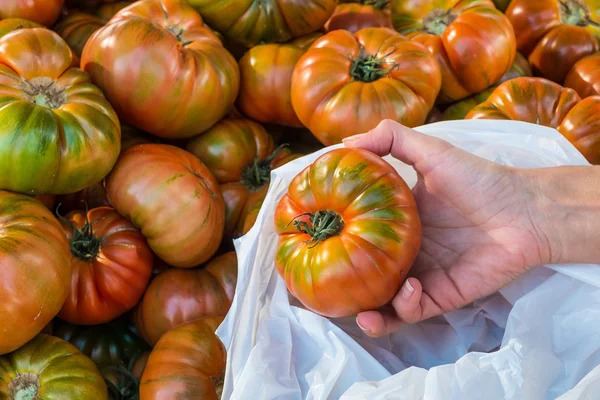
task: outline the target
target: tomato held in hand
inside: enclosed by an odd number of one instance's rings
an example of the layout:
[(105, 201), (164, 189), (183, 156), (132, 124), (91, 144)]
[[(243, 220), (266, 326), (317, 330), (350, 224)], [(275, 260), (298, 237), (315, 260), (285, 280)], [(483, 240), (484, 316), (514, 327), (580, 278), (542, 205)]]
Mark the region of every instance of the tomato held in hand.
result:
[(367, 132), (384, 119), (391, 119), (410, 127), (423, 124), (437, 97), (442, 82), (439, 65), (424, 46), (409, 40), (391, 29), (383, 28), (366, 28), (354, 34), (343, 30), (333, 31), (317, 40), (296, 64), (292, 78), (292, 105), (300, 121), (325, 145), (338, 144), (344, 137)]
[(225, 317), (231, 305), (234, 296), (237, 279), (237, 260), (235, 252), (230, 252), (214, 258), (203, 268), (190, 270), (170, 269), (160, 274), (154, 278), (146, 291), (142, 300), (135, 310), (134, 317), (135, 323), (139, 333), (149, 344), (154, 345), (164, 333), (175, 327), (202, 317), (216, 316)]
[(12, 18), (22, 18), (48, 27), (52, 26), (58, 17), (59, 17), (64, 0), (2, 0), (0, 3), (0, 20)]
[(392, 6), (394, 25), (398, 31), (423, 44), (436, 56), (442, 71), (442, 87), (438, 101), (445, 104), (453, 102), (482, 91), (498, 81), (502, 75), (508, 71), (514, 60), (516, 49), (515, 35), (507, 17), (495, 8), (491, 0), (443, 0), (434, 2), (430, 0), (414, 0), (410, 1), (394, 0)]
[(600, 52), (599, 52), (583, 58), (576, 63), (566, 77), (564, 86), (574, 89), (583, 98), (596, 95), (600, 95)]
[(539, 124), (557, 129), (564, 136), (593, 164), (600, 164), (600, 96), (592, 96), (582, 100), (573, 89), (563, 87), (546, 79), (522, 77), (511, 80), (499, 85), (485, 102), (477, 106), (467, 115), (466, 119), (507, 119), (516, 120)]
[(124, 122), (146, 132), (165, 138), (187, 138), (205, 131), (223, 117), (234, 102), (239, 88), (239, 72), (236, 61), (211, 29), (207, 28), (199, 14), (182, 0), (140, 0), (118, 12), (105, 27), (97, 31), (87, 42), (81, 58), (81, 66), (103, 91)]
[(206, 166), (193, 154), (173, 146), (161, 144), (141, 144), (132, 147), (122, 153), (115, 167), (106, 180), (106, 187), (109, 201), (120, 214), (131, 220), (136, 227), (140, 228), (153, 251), (162, 259), (172, 266), (185, 268), (193, 267), (210, 259), (219, 246), (223, 235), (225, 212), (225, 205), (217, 182)]
[(203, 318), (173, 329), (162, 336), (150, 354), (142, 375), (140, 387), (140, 400), (183, 399), (221, 400), (226, 364), (226, 352), (225, 348), (215, 332), (223, 318)]
[(142, 296), (151, 276), (153, 255), (143, 235), (127, 220), (110, 207), (99, 207), (88, 211), (73, 211), (61, 220), (64, 230), (69, 241), (72, 255), (72, 267), (71, 290), (60, 312), (59, 317), (74, 324), (93, 325), (111, 321), (134, 307)]
[(333, 14), (324, 26), (324, 31), (328, 32), (339, 29), (343, 29), (354, 33), (362, 29), (370, 27), (384, 27), (393, 29), (391, 15), (391, 11), (388, 6), (390, 2), (389, 0), (356, 0), (346, 3), (342, 3), (337, 6)]
[(388, 303), (398, 291), (418, 253), (421, 242), (421, 223), (413, 195), (406, 183), (388, 163), (378, 156), (367, 151), (342, 148), (325, 153), (292, 180), (287, 193), (277, 205), (274, 218), (279, 240), (275, 258), (275, 265), (279, 273), (285, 280), (288, 290), (310, 310), (328, 317), (343, 317), (378, 308)]
[(505, 12), (514, 28), (517, 40), (518, 50), (528, 57), (536, 76), (540, 76), (561, 84), (572, 67), (580, 59), (600, 50), (600, 3), (595, 0), (513, 0)]

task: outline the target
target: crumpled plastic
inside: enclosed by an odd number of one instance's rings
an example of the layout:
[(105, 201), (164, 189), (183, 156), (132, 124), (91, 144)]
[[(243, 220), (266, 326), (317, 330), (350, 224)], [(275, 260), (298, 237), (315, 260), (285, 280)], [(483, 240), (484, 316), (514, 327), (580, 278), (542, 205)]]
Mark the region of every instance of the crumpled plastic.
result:
[[(523, 400), (551, 399), (576, 400), (598, 398), (600, 391), (600, 308), (600, 265), (557, 265), (535, 268), (501, 291), (459, 310), (412, 325), (407, 325), (392, 335), (374, 339), (363, 334), (357, 326), (354, 318), (328, 319), (308, 311), (289, 294), (273, 263), (277, 240), (273, 222), (274, 209), (293, 177), (322, 154), (339, 146), (332, 146), (291, 162), (273, 171), (271, 185), (254, 227), (246, 235), (235, 242), (239, 267), (237, 289), (231, 309), (217, 332), (228, 352), (223, 399), (240, 400), (323, 400), (327, 399), (446, 400), (450, 399)], [(554, 129), (516, 121), (466, 120), (441, 122), (416, 128), (422, 133), (441, 138), (476, 155), (501, 164), (529, 168), (569, 165), (589, 165), (582, 155)], [(412, 168), (389, 156), (387, 160), (412, 187), (416, 181), (416, 174)]]

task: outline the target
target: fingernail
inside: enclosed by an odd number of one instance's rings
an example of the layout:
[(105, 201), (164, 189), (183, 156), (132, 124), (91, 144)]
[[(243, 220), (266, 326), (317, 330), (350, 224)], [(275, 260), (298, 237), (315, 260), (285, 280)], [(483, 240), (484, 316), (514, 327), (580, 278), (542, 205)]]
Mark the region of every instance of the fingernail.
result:
[(361, 325), (359, 322), (358, 316), (356, 319), (356, 322), (360, 329), (362, 330), (366, 333), (370, 333), (370, 330), (367, 329), (362, 326)]
[(401, 289), (401, 297), (404, 299), (409, 299), (414, 291), (415, 290), (413, 286), (411, 285), (409, 280), (407, 279), (403, 285)]
[(342, 142), (345, 143), (357, 140), (366, 135), (368, 134), (366, 133), (362, 133), (364, 134), (359, 134), (355, 135), (342, 139)]

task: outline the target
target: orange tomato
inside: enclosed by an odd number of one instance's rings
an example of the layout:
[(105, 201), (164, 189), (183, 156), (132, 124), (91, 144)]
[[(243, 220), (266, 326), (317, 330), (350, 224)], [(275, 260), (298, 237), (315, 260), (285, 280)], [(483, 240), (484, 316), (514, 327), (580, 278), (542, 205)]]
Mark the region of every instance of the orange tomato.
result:
[(389, 0), (355, 0), (354, 2), (342, 3), (337, 6), (333, 14), (324, 26), (324, 31), (328, 32), (339, 29), (343, 29), (354, 33), (364, 28), (373, 27), (380, 27), (393, 28), (391, 17), (391, 12), (389, 6)]
[(582, 98), (595, 95), (600, 95), (600, 52), (583, 58), (576, 63), (566, 77), (564, 86), (575, 89)]
[(79, 12), (75, 12), (69, 14), (63, 19), (53, 28), (69, 45), (78, 57), (80, 57), (83, 49), (90, 36), (97, 30), (104, 26), (105, 21), (95, 16)]
[(19, 18), (25, 19), (48, 27), (52, 26), (59, 16), (63, 5), (64, 0), (2, 0), (0, 3), (0, 19)]

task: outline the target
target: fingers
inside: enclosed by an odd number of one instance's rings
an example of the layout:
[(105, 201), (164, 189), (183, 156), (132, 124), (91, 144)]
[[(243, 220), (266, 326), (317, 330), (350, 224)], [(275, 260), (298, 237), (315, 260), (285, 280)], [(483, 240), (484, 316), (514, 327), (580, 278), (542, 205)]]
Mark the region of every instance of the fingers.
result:
[(390, 154), (406, 164), (410, 165), (414, 165), (421, 161), (440, 154), (454, 147), (446, 141), (420, 133), (391, 120), (383, 120), (377, 127), (367, 133), (350, 137), (343, 140), (345, 147), (350, 148), (361, 148), (382, 156)]

